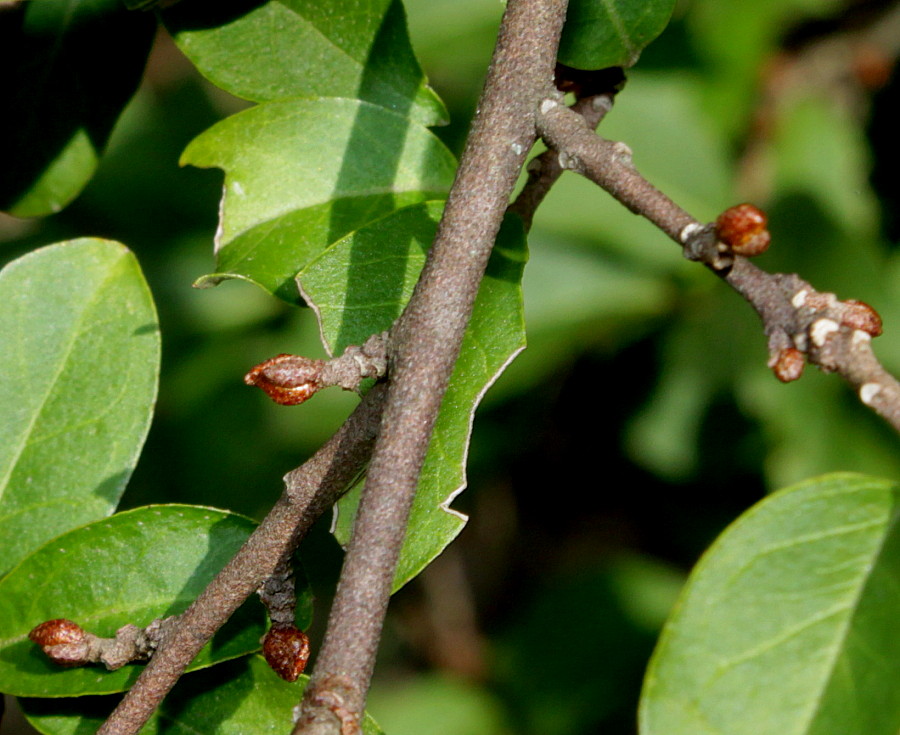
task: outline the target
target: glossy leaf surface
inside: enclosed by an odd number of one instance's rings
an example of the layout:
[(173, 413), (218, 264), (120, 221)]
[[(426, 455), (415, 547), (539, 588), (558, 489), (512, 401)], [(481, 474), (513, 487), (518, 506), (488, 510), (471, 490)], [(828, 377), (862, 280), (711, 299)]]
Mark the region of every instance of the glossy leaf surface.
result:
[(156, 27), (153, 15), (129, 12), (118, 0), (43, 0), (21, 3), (0, 13), (0, 67), (7, 71), (4, 86), (4, 112), (0, 119), (0, 158), (3, 162), (3, 174), (0, 178), (0, 209), (21, 217), (35, 217), (57, 212), (71, 201), (91, 178), (118, 116), (138, 86)]
[[(296, 683), (288, 683), (278, 678), (268, 667), (261, 656), (253, 656), (217, 667), (213, 671), (196, 673), (183, 678), (140, 732), (144, 735), (193, 735), (197, 733), (215, 733), (219, 735), (245, 735), (249, 733), (282, 732), (291, 721), (293, 708), (299, 701), (309, 677), (303, 675)], [(22, 699), (21, 703), (29, 722), (44, 735), (87, 735), (94, 734), (118, 702), (118, 697), (108, 696), (50, 701), (43, 699)], [(371, 716), (366, 715), (362, 723), (363, 735), (383, 735)]]
[[(112, 693), (128, 689), (143, 669), (137, 663), (112, 672), (97, 666), (63, 669), (51, 663), (26, 636), (34, 626), (49, 619), (68, 618), (96, 635), (111, 636), (126, 623), (144, 626), (157, 618), (182, 613), (240, 547), (254, 529), (254, 523), (247, 518), (215, 509), (193, 506), (170, 505), (144, 507), (122, 513), (61, 535), (27, 558), (0, 582), (0, 690), (20, 696), (54, 697)], [(202, 668), (258, 650), (259, 640), (265, 628), (263, 607), (253, 598), (235, 614), (191, 664), (190, 669)], [(309, 619), (297, 621), (304, 627)]]
[(201, 285), (210, 285), (229, 277), (245, 278), (294, 303), (298, 296), (293, 276), (338, 239), (404, 205), (444, 196), (451, 183), (456, 163), (446, 147), (426, 128), (384, 108), (356, 100), (323, 98), (275, 101), (234, 115), (197, 137), (186, 150), (181, 161), (201, 167), (220, 167), (226, 172), (219, 234), (217, 238), (217, 273), (203, 279)]
[(114, 510), (135, 465), (149, 427), (156, 394), (161, 342), (152, 298), (135, 257), (122, 244), (96, 239), (81, 239), (42, 248), (10, 263), (0, 275), (0, 414), (0, 575), (48, 539), (77, 525), (109, 515)]
[[(414, 577), (456, 537), (467, 519), (461, 514), (448, 508), (454, 497), (465, 488), (465, 466), (474, 411), (485, 392), (525, 344), (521, 283), (527, 252), (520, 220), (508, 216), (499, 235), (461, 347), (461, 351), (442, 404), (422, 471), (395, 580), (396, 589)], [(433, 203), (401, 211), (339, 243), (300, 275), (299, 282), (313, 305), (333, 297), (333, 281), (342, 280), (356, 285), (345, 301), (343, 321), (331, 313), (322, 322), (325, 341), (332, 345), (349, 339), (351, 344), (391, 326), (393, 311), (398, 312), (409, 297), (424, 256), (423, 245), (429, 243), (439, 216), (439, 207)], [(336, 534), (341, 544), (347, 544), (358, 499), (358, 490), (339, 502)]]
[(200, 71), (218, 86), (239, 97), (259, 103), (294, 97), (347, 97), (382, 106), (425, 125), (445, 124), (447, 115), (442, 103), (428, 86), (409, 42), (401, 0), (376, 0), (362, 4), (354, 0), (331, 0), (325, 3), (315, 0), (241, 0), (225, 4), (212, 0), (180, 4), (162, 15), (178, 44)]
[(900, 532), (898, 528), (900, 488), (890, 481), (839, 473), (810, 480), (770, 496), (742, 516), (715, 543), (693, 572), (678, 606), (668, 622), (646, 678), (641, 707), (641, 733), (764, 735), (890, 735), (900, 728), (900, 640), (895, 633), (900, 604)]
[(642, 50), (664, 30), (670, 18), (675, 5), (674, 0), (647, 0), (639, 3), (628, 0), (572, 0), (569, 5), (566, 22), (560, 44), (559, 58), (562, 63), (580, 69), (600, 69), (613, 66), (630, 67), (636, 63)]

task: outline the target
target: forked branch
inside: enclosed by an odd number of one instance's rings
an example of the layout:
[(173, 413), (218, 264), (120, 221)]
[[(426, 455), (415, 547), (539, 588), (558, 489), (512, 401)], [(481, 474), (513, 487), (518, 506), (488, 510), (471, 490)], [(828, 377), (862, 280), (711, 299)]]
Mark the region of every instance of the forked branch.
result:
[(491, 250), (521, 167), (536, 138), (535, 115), (539, 101), (550, 86), (566, 7), (566, 0), (509, 0), (480, 103), (436, 237), (410, 302), (390, 334), (389, 390), (382, 427), (373, 454), (323, 646), (303, 701), (294, 735), (345, 735), (357, 733), (411, 504), (434, 424)]
[(754, 250), (734, 241), (731, 229), (758, 227), (759, 221), (733, 224), (730, 210), (714, 225), (699, 222), (646, 180), (634, 167), (628, 146), (595, 136), (581, 117), (549, 96), (541, 105), (538, 123), (541, 136), (555, 152), (561, 165), (592, 180), (636, 214), (643, 215), (683, 248), (684, 256), (703, 263), (744, 297), (759, 314), (768, 340), (769, 366), (784, 383), (799, 378), (806, 360), (827, 372), (838, 372), (856, 391), (861, 401), (882, 416), (900, 433), (900, 383), (881, 366), (871, 349), (871, 337), (881, 334), (881, 319), (871, 306), (855, 300), (839, 301), (834, 294), (819, 292), (796, 275), (770, 274), (753, 265), (742, 253)]

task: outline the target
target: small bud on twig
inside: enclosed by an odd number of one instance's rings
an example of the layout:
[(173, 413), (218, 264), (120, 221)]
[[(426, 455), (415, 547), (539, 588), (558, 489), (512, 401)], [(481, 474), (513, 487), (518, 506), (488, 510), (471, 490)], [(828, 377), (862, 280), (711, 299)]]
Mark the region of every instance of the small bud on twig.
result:
[(57, 619), (46, 621), (35, 627), (27, 636), (40, 647), (50, 660), (61, 666), (70, 667), (102, 662), (110, 670), (116, 670), (129, 663), (149, 660), (164, 635), (177, 622), (177, 615), (165, 618), (155, 620), (144, 628), (129, 623), (118, 629), (114, 637), (104, 638), (84, 630), (71, 620)]
[(325, 362), (288, 354), (281, 354), (253, 367), (244, 377), (244, 382), (248, 385), (255, 385), (265, 391), (273, 401), (281, 405), (297, 405), (306, 401), (323, 387), (318, 381)]
[(883, 330), (881, 317), (876, 310), (864, 302), (851, 299), (842, 302), (845, 308), (841, 318), (841, 323), (846, 326), (863, 331), (874, 337), (881, 335)]
[(307, 636), (294, 625), (284, 625), (270, 628), (263, 640), (263, 654), (268, 664), (279, 677), (289, 682), (294, 682), (304, 670), (310, 655), (309, 640)]
[(785, 383), (799, 379), (802, 375), (805, 365), (805, 359), (803, 353), (798, 349), (794, 347), (790, 347), (781, 350), (770, 360), (769, 364), (778, 380)]
[(753, 257), (766, 251), (770, 243), (770, 235), (767, 229), (767, 218), (764, 212), (752, 204), (745, 203), (728, 208), (716, 219), (716, 233), (719, 240), (729, 246), (735, 254), (747, 257)]
[(28, 635), (29, 639), (41, 647), (44, 653), (55, 663), (61, 666), (70, 667), (82, 665), (85, 661), (83, 647), (88, 634), (78, 625), (71, 620), (63, 619), (53, 619), (40, 624), (30, 631)]

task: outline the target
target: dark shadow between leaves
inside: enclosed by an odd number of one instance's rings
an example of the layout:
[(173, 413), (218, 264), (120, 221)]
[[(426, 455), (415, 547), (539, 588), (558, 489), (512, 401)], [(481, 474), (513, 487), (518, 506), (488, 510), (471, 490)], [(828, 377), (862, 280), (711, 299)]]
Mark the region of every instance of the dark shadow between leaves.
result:
[(108, 503), (111, 509), (116, 507), (132, 474), (133, 469), (129, 469), (111, 475), (99, 483), (91, 494), (101, 499), (106, 503)]
[[(5, 91), (6, 114), (0, 117), (0, 156), (6, 174), (0, 178), (0, 209), (12, 209), (80, 135), (98, 156), (105, 147), (117, 118), (138, 87), (156, 28), (153, 15), (128, 11), (120, 2), (109, 0), (105, 3), (71, 2), (23, 3), (0, 14), (0, 68), (16, 71), (8, 76)], [(69, 161), (54, 176), (54, 194), (59, 196), (48, 212), (67, 204), (88, 181), (94, 167)], [(26, 216), (44, 212), (26, 212)]]
[(168, 30), (174, 35), (183, 31), (207, 30), (229, 24), (258, 8), (266, 4), (270, 0), (187, 0), (177, 4), (161, 13), (161, 17)]

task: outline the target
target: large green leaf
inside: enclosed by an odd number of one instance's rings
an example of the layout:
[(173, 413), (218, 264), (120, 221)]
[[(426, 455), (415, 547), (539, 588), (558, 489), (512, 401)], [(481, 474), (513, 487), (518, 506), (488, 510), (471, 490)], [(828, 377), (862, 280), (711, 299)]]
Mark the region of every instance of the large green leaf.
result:
[(667, 624), (647, 674), (640, 713), (642, 734), (817, 735), (893, 735), (900, 727), (900, 639), (895, 632), (900, 606), (900, 534), (897, 527), (900, 490), (894, 482), (849, 474), (835, 474), (808, 481), (770, 496), (745, 514), (720, 537), (693, 572), (678, 606)]
[(160, 355), (158, 324), (152, 299), (135, 257), (121, 244), (96, 239), (82, 239), (41, 248), (9, 264), (0, 275), (0, 458), (0, 575), (49, 538), (78, 525), (106, 516), (114, 510), (135, 465), (148, 430), (156, 394)]
[(213, 0), (179, 4), (162, 15), (180, 48), (206, 77), (222, 88), (242, 98), (258, 102), (297, 97), (350, 97), (383, 106), (425, 125), (446, 124), (448, 114), (439, 99), (427, 85), (409, 41), (404, 10), (400, 0), (372, 0), (363, 4), (355, 0), (268, 0), (241, 0), (225, 3)]
[(636, 63), (642, 50), (665, 29), (675, 6), (674, 0), (571, 0), (560, 44), (559, 59), (566, 65), (581, 69), (598, 69), (615, 66), (630, 67)]
[[(518, 218), (508, 217), (499, 235), (461, 347), (461, 352), (442, 403), (422, 471), (395, 580), (395, 590), (414, 577), (454, 539), (466, 522), (466, 517), (448, 506), (465, 485), (465, 465), (474, 412), (482, 396), (506, 366), (525, 346), (521, 280), (527, 254), (523, 229)], [(323, 316), (320, 322), (325, 342), (332, 347), (362, 341), (367, 335), (387, 329), (408, 299), (437, 224), (441, 208), (434, 202), (402, 210), (338, 243), (298, 275), (303, 293)], [(347, 544), (358, 499), (358, 489), (340, 501), (335, 533), (341, 543)], [(342, 304), (334, 298), (340, 284), (351, 284)], [(341, 319), (334, 312), (343, 311)]]
[(61, 210), (78, 194), (93, 174), (117, 117), (138, 86), (157, 23), (151, 15), (127, 12), (119, 0), (43, 0), (21, 3), (0, 13), (0, 68), (6, 70), (4, 86), (4, 111), (0, 118), (0, 158), (3, 162), (3, 174), (0, 178), (0, 208), (21, 217), (41, 216)]
[[(26, 634), (36, 625), (48, 619), (68, 618), (97, 635), (110, 636), (124, 624), (147, 625), (156, 618), (182, 613), (246, 540), (255, 526), (250, 519), (211, 508), (173, 505), (144, 507), (122, 513), (61, 535), (27, 558), (0, 582), (0, 691), (22, 696), (54, 697), (112, 693), (126, 690), (143, 670), (137, 663), (110, 673), (97, 666), (63, 669), (50, 662)], [(189, 668), (198, 669), (257, 650), (265, 627), (263, 607), (254, 599), (241, 608), (198, 655)], [(298, 625), (307, 626), (309, 606), (304, 603)]]
[[(287, 683), (276, 676), (259, 655), (231, 662), (210, 671), (192, 674), (182, 679), (141, 731), (140, 735), (194, 735), (198, 733), (215, 733), (219, 735), (245, 735), (249, 733), (284, 732), (290, 727), (293, 707), (299, 702), (308, 680), (304, 675), (296, 683)], [(96, 731), (118, 702), (118, 696), (53, 700), (24, 698), (20, 702), (29, 721), (38, 731), (47, 735), (90, 735)], [(382, 735), (382, 731), (367, 713), (362, 723), (363, 735)]]
[(325, 98), (287, 100), (265, 104), (238, 114), (218, 124), (194, 140), (185, 151), (182, 160), (195, 166), (224, 168), (226, 174), (219, 232), (217, 236), (217, 273), (202, 280), (201, 285), (210, 285), (229, 277), (245, 278), (294, 303), (298, 296), (293, 276), (334, 241), (402, 206), (444, 195), (451, 185), (456, 162), (445, 146), (426, 128), (385, 108), (351, 99)]

